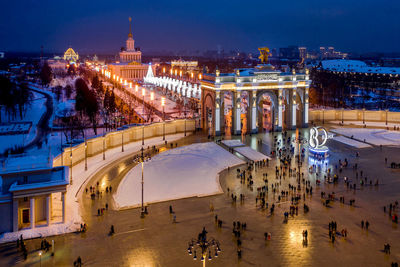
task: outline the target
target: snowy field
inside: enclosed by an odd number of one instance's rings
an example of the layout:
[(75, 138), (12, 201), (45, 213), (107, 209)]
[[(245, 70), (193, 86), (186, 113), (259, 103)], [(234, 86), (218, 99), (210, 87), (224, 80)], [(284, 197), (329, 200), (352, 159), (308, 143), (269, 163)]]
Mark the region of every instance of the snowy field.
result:
[[(170, 150), (157, 155), (148, 162), (144, 163), (144, 203), (152, 203), (176, 199), (198, 196), (198, 197), (222, 193), (217, 174), (226, 168), (245, 163), (215, 143), (214, 142), (194, 144)], [(141, 204), (141, 165), (136, 165), (122, 180), (114, 196), (116, 207), (120, 208), (136, 207)]]
[(240, 140), (234, 139), (236, 140), (225, 140), (221, 141), (222, 143), (228, 147), (232, 148), (234, 147), (238, 147), (245, 146)]
[(379, 146), (379, 145), (388, 146), (400, 146), (400, 132), (396, 131), (390, 131), (382, 129), (355, 128), (337, 128), (330, 131), (347, 137), (353, 136), (353, 138), (362, 142), (365, 140), (366, 143), (368, 143)]
[[(385, 128), (388, 127), (393, 128), (394, 126), (399, 127), (400, 125), (399, 123), (392, 123), (388, 122), (387, 126), (385, 122), (365, 122), (365, 124), (368, 127), (381, 127)], [(363, 126), (364, 124), (362, 121), (345, 121), (344, 120), (343, 125), (350, 125)], [(340, 121), (331, 121), (329, 123), (335, 124), (339, 124), (342, 122)]]
[[(22, 234), (25, 239), (56, 235), (78, 231), (82, 222), (80, 206), (78, 201), (83, 190), (89, 181), (91, 177), (97, 173), (102, 168), (121, 157), (139, 151), (142, 146), (141, 140), (124, 145), (125, 152), (121, 154), (121, 147), (116, 147), (106, 151), (106, 160), (103, 160), (101, 153), (95, 156), (88, 158), (88, 170), (85, 172), (84, 161), (83, 161), (73, 167), (73, 184), (68, 186), (66, 196), (66, 213), (67, 219), (66, 223), (54, 223), (49, 226), (42, 226), (31, 229), (27, 229), (16, 232), (11, 232), (0, 234), (0, 243), (2, 243), (14, 241)], [(145, 146), (162, 145), (164, 142), (162, 136), (148, 139), (145, 139)], [(184, 133), (165, 136), (170, 143), (184, 137)]]
[(337, 136), (333, 137), (333, 140), (337, 141), (350, 146), (358, 148), (362, 148), (371, 147), (370, 145), (362, 142), (357, 141), (353, 139), (348, 138), (343, 136)]
[(241, 154), (247, 158), (253, 161), (258, 161), (263, 160), (270, 159), (269, 157), (255, 150), (250, 147), (246, 146), (242, 147), (238, 147), (234, 148), (235, 151)]

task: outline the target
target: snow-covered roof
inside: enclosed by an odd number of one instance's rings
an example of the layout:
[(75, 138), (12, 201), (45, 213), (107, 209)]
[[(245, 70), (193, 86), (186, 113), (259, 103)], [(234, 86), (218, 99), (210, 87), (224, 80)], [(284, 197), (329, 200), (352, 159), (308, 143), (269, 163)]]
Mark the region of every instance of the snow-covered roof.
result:
[(357, 60), (345, 60), (337, 59), (335, 60), (325, 60), (321, 62), (322, 68), (326, 70), (332, 71), (345, 72), (370, 73), (379, 74), (400, 74), (400, 68), (390, 67), (384, 67), (368, 66), (365, 62)]

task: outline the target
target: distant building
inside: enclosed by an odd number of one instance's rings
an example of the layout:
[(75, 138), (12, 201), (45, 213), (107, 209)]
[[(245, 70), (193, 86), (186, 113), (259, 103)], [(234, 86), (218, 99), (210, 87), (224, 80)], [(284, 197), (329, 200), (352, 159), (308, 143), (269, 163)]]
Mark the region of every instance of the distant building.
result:
[(307, 57), (307, 48), (305, 47), (299, 47), (299, 55), (302, 60), (305, 60)]
[(73, 62), (77, 62), (79, 58), (79, 56), (71, 47), (69, 48), (68, 48), (64, 54), (64, 60), (71, 62), (71, 61)]
[(129, 18), (130, 25), (129, 23), (130, 28), (127, 41), (126, 42), (126, 50), (120, 52), (119, 55), (120, 61), (108, 65), (108, 69), (111, 71), (111, 75), (115, 75), (124, 80), (130, 81), (134, 81), (141, 80), (146, 76), (149, 64), (142, 64), (142, 54), (140, 50), (135, 48), (135, 42), (133, 38), (131, 27), (131, 18)]
[(334, 47), (330, 47), (326, 48), (324, 47), (320, 47), (320, 59), (345, 59), (348, 57), (348, 53), (344, 53), (339, 51), (335, 51)]
[(173, 68), (176, 67), (187, 70), (193, 70), (197, 69), (198, 65), (198, 61), (190, 61), (178, 60), (174, 60), (176, 61), (171, 61), (171, 65)]
[[(53, 168), (49, 167), (35, 168), (30, 169), (28, 168), (19, 170), (19, 166), (14, 170), (8, 168), (4, 171), (0, 171), (1, 181), (2, 181), (0, 195), (0, 233), (16, 231), (27, 228), (34, 228), (38, 226), (47, 225), (54, 223), (64, 223), (66, 214), (66, 204), (65, 195), (67, 187), (69, 183), (69, 175), (68, 168), (63, 166)], [(55, 210), (61, 209), (61, 214), (56, 214)]]

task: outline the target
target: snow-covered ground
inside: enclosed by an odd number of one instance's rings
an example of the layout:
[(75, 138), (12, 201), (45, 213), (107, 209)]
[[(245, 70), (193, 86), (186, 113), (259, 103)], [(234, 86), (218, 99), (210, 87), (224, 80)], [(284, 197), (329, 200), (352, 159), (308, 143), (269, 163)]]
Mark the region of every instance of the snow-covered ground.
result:
[[(66, 233), (73, 232), (79, 229), (82, 222), (80, 207), (78, 200), (82, 191), (92, 176), (105, 166), (123, 156), (139, 151), (142, 146), (141, 140), (124, 145), (125, 152), (121, 154), (121, 147), (116, 147), (106, 151), (106, 160), (103, 160), (102, 154), (99, 154), (93, 157), (88, 158), (88, 170), (85, 172), (83, 161), (73, 167), (73, 184), (68, 186), (66, 196), (66, 213), (67, 219), (66, 223), (55, 223), (48, 226), (42, 226), (31, 229), (27, 229), (16, 232), (11, 232), (0, 235), (0, 243), (14, 241), (22, 234), (25, 239), (55, 235)], [(145, 140), (145, 146), (162, 145), (164, 142), (162, 136)], [(183, 133), (179, 134), (165, 136), (170, 143), (184, 137)]]
[(249, 159), (253, 161), (259, 161), (263, 160), (270, 159), (269, 157), (257, 151), (250, 147), (246, 146), (242, 147), (235, 147), (234, 150)]
[(400, 132), (396, 131), (390, 131), (382, 129), (357, 128), (356, 128), (337, 128), (330, 131), (348, 137), (352, 137), (357, 140), (368, 143), (379, 146), (380, 145), (387, 146), (385, 145), (394, 146), (400, 146)]
[(333, 140), (346, 144), (350, 146), (358, 148), (362, 148), (371, 147), (370, 145), (362, 142), (357, 141), (353, 139), (348, 138), (343, 136), (337, 136), (333, 137)]
[[(381, 127), (385, 128), (388, 127), (393, 128), (394, 126), (399, 127), (400, 125), (399, 123), (392, 123), (388, 122), (387, 126), (385, 122), (367, 122), (363, 123), (362, 121), (345, 121), (344, 120), (343, 125), (350, 125), (363, 126), (364, 124), (368, 127)], [(335, 124), (339, 124), (342, 122), (340, 121), (331, 121), (329, 123)]]
[(239, 140), (235, 139), (233, 140), (225, 140), (221, 141), (223, 144), (231, 148), (236, 147), (246, 146)]
[[(149, 161), (144, 163), (144, 203), (151, 203), (183, 198), (189, 197), (210, 195), (222, 192), (218, 179), (218, 173), (226, 168), (245, 163), (244, 162), (215, 143), (210, 142), (190, 145), (173, 149), (157, 155)], [(115, 203), (118, 208), (122, 208), (135, 207), (141, 205), (141, 165), (139, 164), (130, 171), (122, 180), (114, 196)]]

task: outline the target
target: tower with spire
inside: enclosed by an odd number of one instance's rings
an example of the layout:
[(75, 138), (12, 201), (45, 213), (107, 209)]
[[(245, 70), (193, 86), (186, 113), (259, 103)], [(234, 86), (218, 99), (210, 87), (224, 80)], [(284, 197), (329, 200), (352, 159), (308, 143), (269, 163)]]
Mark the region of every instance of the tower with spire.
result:
[[(141, 53), (140, 49), (136, 48), (135, 47), (132, 31), (132, 19), (133, 18), (129, 17), (129, 29), (128, 38), (126, 41), (126, 49), (122, 49), (119, 53), (119, 61), (112, 63), (108, 64), (108, 68), (112, 75), (116, 75), (121, 79), (128, 81), (138, 81), (143, 80), (147, 73), (150, 77), (152, 73), (154, 73), (155, 68), (149, 64), (143, 64), (141, 60), (142, 53)], [(150, 73), (149, 71), (149, 67), (152, 68)]]
[(120, 52), (120, 62), (125, 62), (134, 64), (135, 63), (141, 63), (141, 52), (136, 49), (135, 48), (135, 42), (133, 38), (132, 29), (132, 19), (133, 18), (129, 17), (129, 31), (128, 38), (126, 42), (126, 51), (124, 51)]
[(126, 42), (126, 45), (127, 51), (135, 51), (133, 35), (132, 34), (132, 19), (133, 18), (129, 17), (129, 31), (128, 38)]

